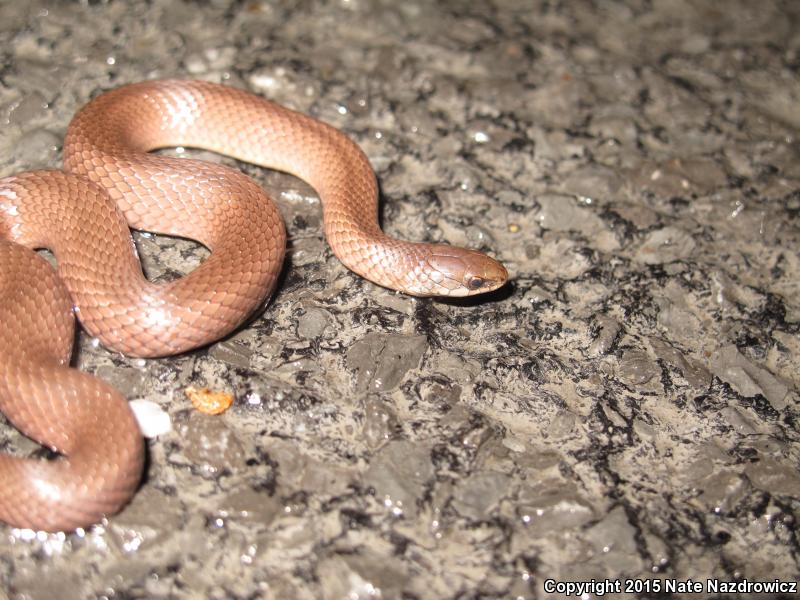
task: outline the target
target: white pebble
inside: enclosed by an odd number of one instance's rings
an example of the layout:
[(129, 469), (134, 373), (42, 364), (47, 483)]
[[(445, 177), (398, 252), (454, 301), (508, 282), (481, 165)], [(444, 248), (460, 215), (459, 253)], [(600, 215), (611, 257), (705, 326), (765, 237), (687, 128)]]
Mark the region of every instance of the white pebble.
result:
[(128, 402), (134, 413), (143, 436), (147, 438), (154, 438), (172, 431), (172, 425), (170, 415), (157, 404), (147, 400), (138, 399)]

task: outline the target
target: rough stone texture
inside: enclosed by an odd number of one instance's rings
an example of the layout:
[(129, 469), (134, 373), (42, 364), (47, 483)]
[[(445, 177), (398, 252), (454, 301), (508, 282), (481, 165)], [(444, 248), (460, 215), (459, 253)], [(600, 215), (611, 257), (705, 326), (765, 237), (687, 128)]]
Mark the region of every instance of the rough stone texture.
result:
[[(209, 348), (169, 360), (133, 360), (110, 354), (81, 337), (77, 363), (117, 385), (129, 398), (155, 401), (172, 415), (173, 431), (149, 442), (148, 476), (128, 509), (88, 532), (47, 536), (0, 528), (0, 598), (543, 598), (544, 579), (661, 578), (786, 580), (798, 574), (800, 326), (800, 9), (791, 1), (459, 2), (336, 0), (329, 2), (41, 2), (0, 3), (0, 175), (59, 164), (59, 146), (71, 115), (97, 91), (157, 75), (198, 77), (242, 86), (326, 120), (350, 134), (366, 150), (382, 182), (384, 227), (395, 236), (488, 248), (509, 266), (514, 282), (490, 297), (463, 303), (410, 299), (365, 283), (341, 266), (321, 239), (319, 200), (302, 181), (241, 165), (278, 198), (290, 235), (285, 277), (267, 310), (237, 334)], [(190, 242), (137, 235), (149, 276), (168, 278), (192, 269), (207, 253)], [(234, 392), (235, 406), (219, 418), (196, 414), (182, 392), (190, 384)], [(8, 427), (1, 428), (1, 448), (27, 455), (41, 451)]]

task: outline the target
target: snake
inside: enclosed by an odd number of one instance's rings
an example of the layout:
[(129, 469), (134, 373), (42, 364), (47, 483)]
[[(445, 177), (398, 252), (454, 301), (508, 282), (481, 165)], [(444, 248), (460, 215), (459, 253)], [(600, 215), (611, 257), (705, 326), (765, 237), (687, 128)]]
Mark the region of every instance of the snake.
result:
[[(496, 290), (505, 284), (509, 273), (499, 261), (479, 251), (447, 245), (400, 240), (383, 233), (378, 220), (379, 187), (368, 157), (346, 134), (328, 124), (244, 90), (211, 82), (187, 80), (152, 80), (124, 85), (99, 94), (80, 109), (69, 123), (62, 148), (63, 170), (37, 170), (0, 178), (0, 411), (16, 429), (43, 447), (44, 456), (23, 456), (20, 451), (0, 453), (0, 520), (14, 527), (46, 531), (70, 531), (98, 523), (122, 509), (134, 495), (143, 475), (145, 444), (127, 400), (110, 385), (70, 366), (77, 318), (88, 334), (109, 349), (134, 357), (160, 357), (183, 353), (210, 344), (231, 333), (266, 306), (282, 270), (287, 234), (277, 207), (257, 183), (239, 170), (217, 163), (151, 152), (166, 147), (197, 148), (296, 176), (313, 187), (322, 204), (324, 234), (333, 253), (349, 270), (378, 285), (414, 296), (464, 297)], [(211, 252), (193, 271), (169, 282), (153, 283), (144, 275), (130, 229), (193, 239)], [(55, 269), (36, 250), (51, 250), (57, 264)]]

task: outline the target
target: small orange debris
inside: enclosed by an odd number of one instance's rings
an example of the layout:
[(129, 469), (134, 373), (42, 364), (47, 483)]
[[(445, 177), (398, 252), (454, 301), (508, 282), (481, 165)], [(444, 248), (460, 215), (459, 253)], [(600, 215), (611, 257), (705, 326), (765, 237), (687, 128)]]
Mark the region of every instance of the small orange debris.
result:
[(185, 393), (197, 410), (205, 414), (214, 415), (220, 414), (227, 410), (232, 404), (234, 399), (234, 395), (226, 392), (215, 392), (207, 388), (197, 388), (190, 386), (185, 389)]

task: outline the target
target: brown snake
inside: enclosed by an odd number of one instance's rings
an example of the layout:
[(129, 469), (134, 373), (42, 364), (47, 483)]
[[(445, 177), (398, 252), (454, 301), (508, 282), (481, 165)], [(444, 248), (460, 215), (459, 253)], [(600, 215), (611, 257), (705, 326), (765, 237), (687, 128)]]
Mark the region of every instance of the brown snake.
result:
[[(0, 180), (0, 410), (23, 433), (62, 456), (50, 461), (0, 454), (0, 520), (18, 527), (55, 531), (87, 526), (120, 509), (133, 495), (142, 474), (144, 449), (138, 426), (125, 399), (106, 383), (68, 367), (74, 336), (73, 310), (88, 333), (109, 348), (134, 356), (152, 357), (179, 353), (213, 342), (237, 327), (267, 301), (282, 265), (286, 234), (276, 206), (255, 182), (236, 170), (203, 161), (152, 155), (152, 149), (179, 146), (201, 148), (297, 176), (315, 188), (323, 204), (325, 235), (336, 256), (351, 270), (380, 285), (418, 296), (465, 296), (493, 290), (504, 284), (508, 275), (502, 264), (480, 252), (443, 245), (412, 243), (385, 236), (378, 225), (378, 191), (375, 176), (364, 153), (343, 134), (328, 125), (240, 90), (211, 83), (190, 81), (152, 81), (124, 86), (98, 96), (78, 112), (68, 128), (63, 149), (65, 171), (33, 171)], [(194, 239), (212, 250), (210, 256), (190, 274), (166, 284), (152, 284), (143, 275), (128, 227)], [(57, 274), (33, 249), (49, 248), (58, 260)]]

